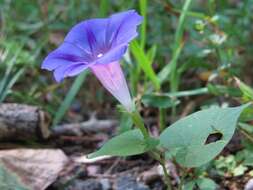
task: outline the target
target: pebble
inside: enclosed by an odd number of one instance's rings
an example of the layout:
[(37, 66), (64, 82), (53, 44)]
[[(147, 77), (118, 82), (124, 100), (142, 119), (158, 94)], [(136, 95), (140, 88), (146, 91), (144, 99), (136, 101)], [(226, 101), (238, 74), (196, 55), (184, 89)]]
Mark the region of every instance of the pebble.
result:
[(137, 182), (135, 178), (131, 176), (121, 176), (123, 177), (119, 177), (116, 182), (116, 188), (114, 189), (121, 190), (150, 190), (150, 188), (142, 183)]
[(246, 184), (244, 190), (253, 190), (253, 179), (250, 179)]
[(98, 180), (92, 179), (89, 179), (85, 180), (76, 180), (65, 190), (103, 190), (103, 186), (102, 185)]

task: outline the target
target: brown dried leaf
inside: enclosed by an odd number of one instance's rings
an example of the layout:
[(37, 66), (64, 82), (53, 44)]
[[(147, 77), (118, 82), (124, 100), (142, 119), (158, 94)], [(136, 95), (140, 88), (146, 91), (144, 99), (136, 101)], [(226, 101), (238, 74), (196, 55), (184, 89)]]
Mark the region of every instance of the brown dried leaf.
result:
[[(44, 190), (52, 183), (56, 180), (59, 174), (63, 169), (69, 160), (65, 154), (61, 150), (57, 149), (17, 149), (13, 150), (6, 150), (0, 151), (0, 166), (12, 176), (16, 176), (17, 180), (22, 186), (32, 190)], [(2, 183), (1, 179), (5, 179), (0, 176), (0, 181)]]
[(55, 33), (50, 33), (49, 38), (50, 43), (51, 43), (58, 46), (59, 44), (63, 42), (64, 38), (64, 34), (60, 32), (53, 32)]

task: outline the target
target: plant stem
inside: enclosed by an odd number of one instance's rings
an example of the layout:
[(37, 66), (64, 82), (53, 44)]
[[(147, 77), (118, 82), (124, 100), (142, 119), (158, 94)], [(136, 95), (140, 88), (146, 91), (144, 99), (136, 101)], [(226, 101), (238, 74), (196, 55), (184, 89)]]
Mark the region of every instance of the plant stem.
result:
[(143, 120), (138, 111), (135, 111), (131, 113), (131, 115), (133, 122), (136, 126), (137, 127), (140, 129), (145, 139), (148, 139), (149, 138), (149, 134), (144, 124)]
[(165, 119), (166, 115), (166, 110), (164, 108), (160, 108), (159, 111), (159, 122), (160, 132), (161, 132), (165, 129), (166, 125), (166, 120), (165, 122), (166, 117)]
[(252, 143), (253, 143), (253, 137), (245, 130), (240, 127), (239, 128), (240, 132)]
[(162, 153), (151, 152), (153, 153), (151, 154), (153, 157), (155, 159), (159, 162), (162, 167), (164, 175), (164, 182), (166, 183), (167, 189), (168, 190), (172, 190), (172, 185), (170, 177), (168, 172), (166, 168), (165, 161), (162, 157), (163, 156), (160, 156)]
[(172, 190), (171, 180), (166, 168), (165, 163), (164, 161), (160, 163), (162, 167), (165, 179), (165, 182), (167, 186), (167, 190)]
[[(165, 163), (164, 157), (162, 152), (161, 152), (157, 149), (154, 150), (149, 152), (152, 157), (159, 162), (162, 167), (164, 175), (164, 180), (167, 186), (167, 190), (172, 190), (172, 187), (170, 177), (168, 173), (166, 168)], [(150, 136), (146, 128), (145, 127), (143, 120), (138, 111), (135, 111), (129, 114), (131, 115), (134, 125), (139, 128), (141, 131), (144, 137), (144, 139), (149, 139), (150, 137)]]
[(186, 171), (184, 169), (180, 170), (183, 172), (180, 180), (179, 187), (178, 189), (181, 190), (183, 190), (184, 182), (184, 180), (187, 175)]

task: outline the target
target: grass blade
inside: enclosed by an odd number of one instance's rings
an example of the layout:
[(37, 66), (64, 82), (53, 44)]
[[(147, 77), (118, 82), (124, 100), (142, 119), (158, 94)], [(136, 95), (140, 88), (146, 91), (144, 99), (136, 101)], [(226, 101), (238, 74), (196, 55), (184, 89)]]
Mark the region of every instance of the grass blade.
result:
[(77, 94), (81, 87), (88, 73), (88, 71), (85, 71), (76, 78), (73, 84), (67, 94), (64, 100), (60, 106), (54, 117), (52, 126), (55, 127), (62, 119), (66, 112), (69, 108), (73, 100)]
[(151, 65), (150, 61), (143, 50), (140, 46), (137, 41), (133, 41), (130, 46), (131, 51), (133, 54), (136, 60), (146, 75), (151, 81), (157, 90), (160, 89), (160, 82), (157, 77)]
[(177, 91), (178, 88), (177, 63), (179, 56), (183, 47), (183, 45), (182, 41), (184, 29), (185, 19), (191, 3), (193, 1), (191, 0), (186, 0), (184, 4), (183, 9), (180, 16), (178, 25), (175, 36), (175, 40), (172, 52), (172, 58), (169, 64), (166, 65), (159, 74), (159, 77), (162, 82), (164, 82), (170, 74), (171, 91), (173, 92)]
[(108, 11), (109, 4), (108, 0), (102, 0), (100, 1), (99, 12), (99, 16), (101, 17), (105, 17)]
[(0, 92), (0, 103), (3, 102), (7, 95), (9, 94), (10, 90), (19, 78), (23, 73), (25, 69), (23, 68), (21, 69), (16, 73), (15, 74), (6, 85), (2, 92)]
[(141, 33), (140, 37), (141, 41), (140, 39), (141, 48), (144, 49), (146, 41), (146, 33), (147, 17), (147, 0), (139, 0), (140, 10), (140, 12), (143, 17), (143, 21), (141, 25)]

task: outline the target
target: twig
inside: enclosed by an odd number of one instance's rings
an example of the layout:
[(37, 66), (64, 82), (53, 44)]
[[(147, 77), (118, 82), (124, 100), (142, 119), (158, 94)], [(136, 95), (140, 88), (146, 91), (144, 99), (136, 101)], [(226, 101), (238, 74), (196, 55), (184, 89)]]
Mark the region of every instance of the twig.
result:
[(52, 136), (71, 135), (77, 136), (81, 136), (85, 133), (93, 133), (98, 131), (100, 132), (102, 131), (107, 132), (112, 131), (113, 128), (118, 125), (118, 121), (116, 120), (98, 120), (93, 114), (90, 119), (87, 121), (79, 123), (75, 123), (60, 125), (52, 129)]

